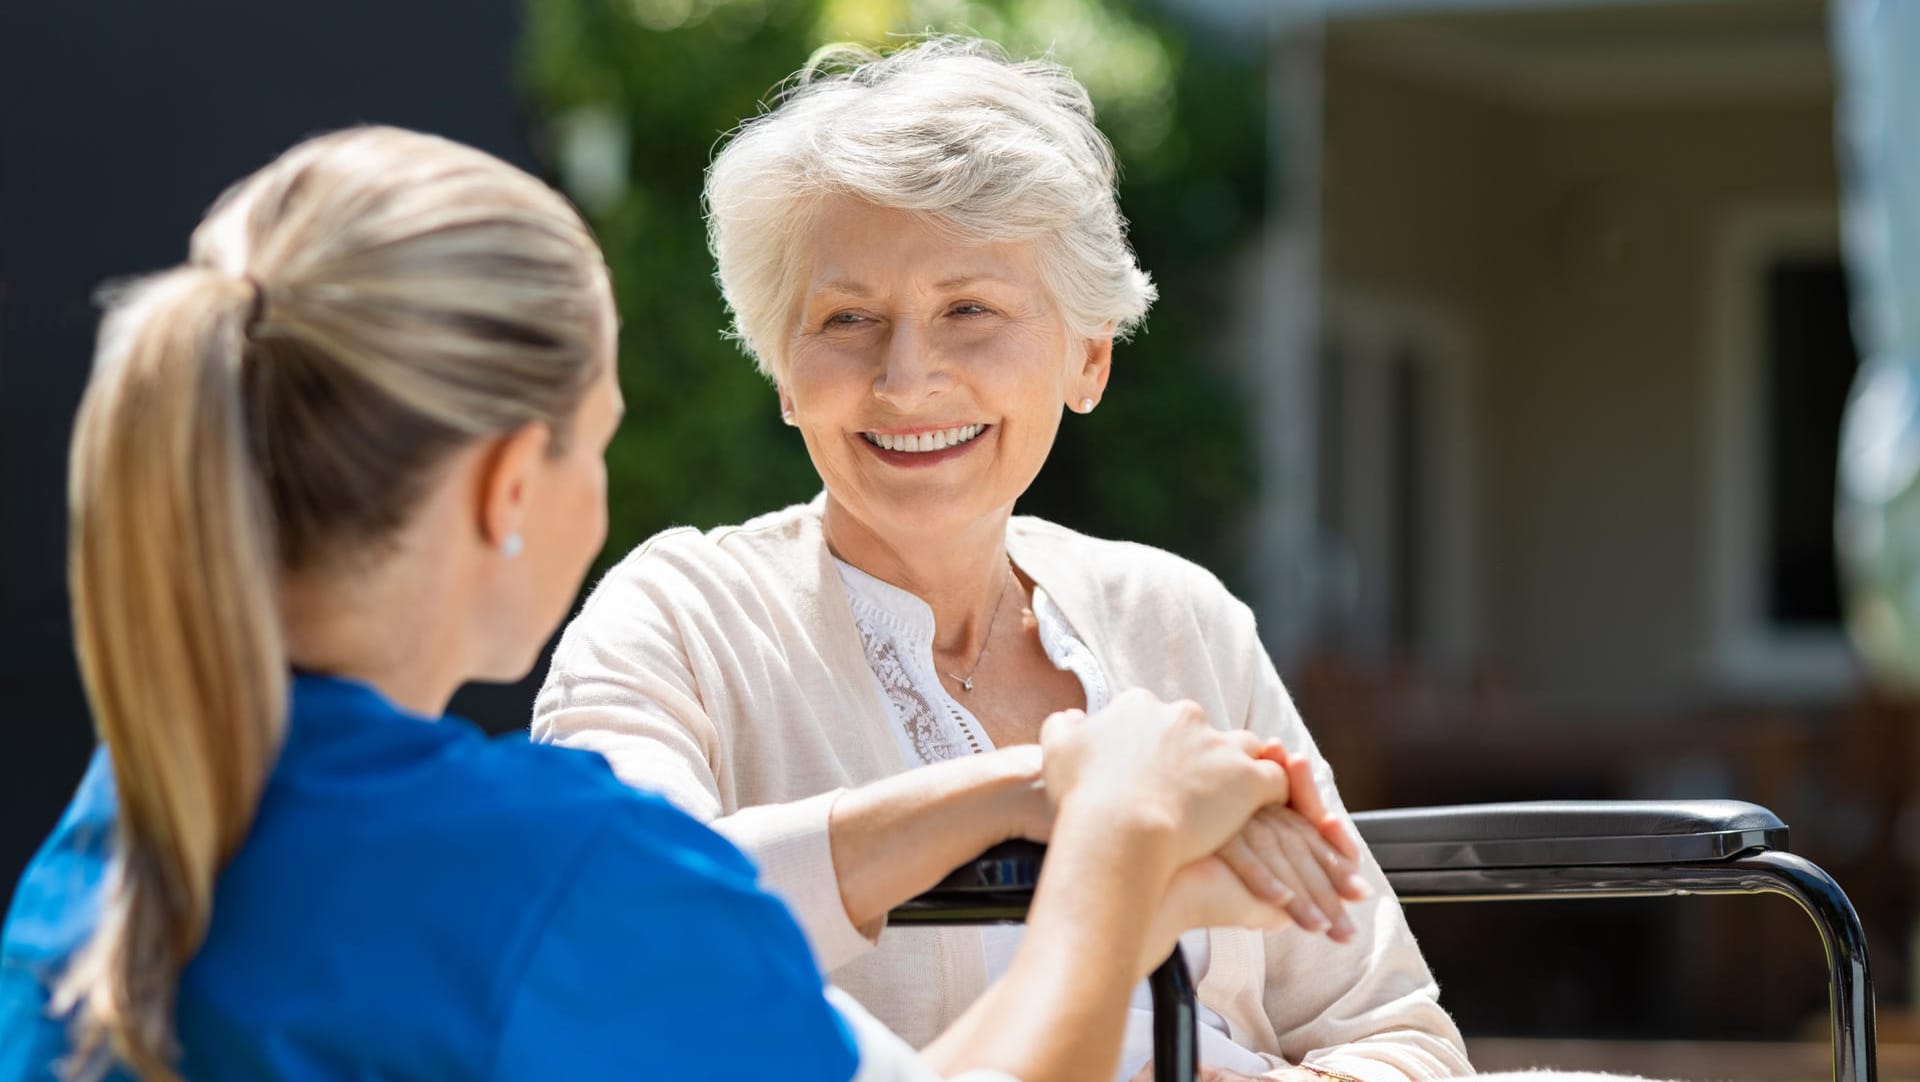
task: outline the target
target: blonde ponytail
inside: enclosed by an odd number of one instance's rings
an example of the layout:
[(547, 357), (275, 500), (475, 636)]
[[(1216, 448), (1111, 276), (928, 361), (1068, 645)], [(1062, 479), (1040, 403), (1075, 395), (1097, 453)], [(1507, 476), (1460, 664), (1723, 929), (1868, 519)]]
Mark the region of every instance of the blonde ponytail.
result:
[(277, 591), (287, 573), (361, 568), (407, 521), (439, 463), (465, 443), (543, 421), (559, 453), (580, 400), (610, 362), (611, 296), (600, 252), (577, 214), (549, 187), (487, 154), (438, 138), (387, 128), (359, 128), (309, 140), (225, 193), (193, 236), (188, 265), (138, 282), (111, 305), (74, 435), (70, 487), (70, 579), (78, 655), (98, 731), (111, 756), (119, 802), (117, 849), (93, 936), (70, 961), (55, 991), (54, 1010), (72, 1013), (71, 1077), (96, 1078), (117, 1062), (149, 1082), (175, 1082), (174, 1010), (180, 974), (208, 933), (218, 872), (244, 841), (284, 738), (289, 664)]
[(149, 280), (104, 323), (94, 374), (78, 415), (70, 480), (70, 584), (80, 665), (99, 733), (111, 749), (119, 799), (120, 852), (96, 935), (66, 973), (55, 1009), (78, 1008), (75, 1073), (97, 1077), (111, 1056), (149, 1080), (173, 1078), (173, 998), (179, 975), (207, 932), (215, 876), (243, 839), (283, 736), (287, 664), (276, 606), (273, 544), (260, 483), (250, 461), (242, 391), (246, 320), (254, 293), (248, 282), (190, 267)]

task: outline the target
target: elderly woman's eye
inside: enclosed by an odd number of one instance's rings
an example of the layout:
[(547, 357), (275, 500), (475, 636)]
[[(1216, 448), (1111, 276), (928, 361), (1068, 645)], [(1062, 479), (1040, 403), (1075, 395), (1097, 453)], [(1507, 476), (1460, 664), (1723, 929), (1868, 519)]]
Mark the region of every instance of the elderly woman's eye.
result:
[(854, 326), (866, 321), (866, 317), (858, 312), (844, 311), (834, 313), (825, 320), (825, 326)]
[(990, 310), (984, 306), (973, 302), (964, 302), (954, 305), (950, 310), (951, 314), (962, 316), (976, 316), (989, 314)]

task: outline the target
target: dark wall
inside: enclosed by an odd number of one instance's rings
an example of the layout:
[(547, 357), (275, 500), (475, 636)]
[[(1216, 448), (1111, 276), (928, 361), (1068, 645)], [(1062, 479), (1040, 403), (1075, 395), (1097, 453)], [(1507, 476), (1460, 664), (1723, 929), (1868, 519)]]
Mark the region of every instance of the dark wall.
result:
[[(85, 3), (0, 3), (0, 728), (0, 885), (6, 893), (71, 792), (92, 743), (71, 647), (64, 586), (64, 466), (69, 427), (87, 371), (96, 315), (90, 296), (103, 280), (179, 263), (192, 227), (219, 191), (305, 135), (360, 122), (390, 123), (443, 134), (531, 166), (525, 119), (513, 87), (517, 0), (335, 0), (321, 5), (236, 0), (89, 0)], [(527, 689), (464, 695), (456, 706), (496, 728), (524, 723)]]

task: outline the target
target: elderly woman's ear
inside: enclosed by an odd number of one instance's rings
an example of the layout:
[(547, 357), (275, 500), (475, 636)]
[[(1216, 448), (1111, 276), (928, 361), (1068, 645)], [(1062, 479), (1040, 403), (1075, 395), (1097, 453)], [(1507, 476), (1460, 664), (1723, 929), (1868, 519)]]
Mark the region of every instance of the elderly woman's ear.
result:
[(1077, 369), (1069, 375), (1067, 401), (1068, 408), (1081, 413), (1090, 413), (1103, 396), (1110, 375), (1113, 349), (1113, 339), (1110, 332), (1098, 337), (1086, 339), (1077, 352)]

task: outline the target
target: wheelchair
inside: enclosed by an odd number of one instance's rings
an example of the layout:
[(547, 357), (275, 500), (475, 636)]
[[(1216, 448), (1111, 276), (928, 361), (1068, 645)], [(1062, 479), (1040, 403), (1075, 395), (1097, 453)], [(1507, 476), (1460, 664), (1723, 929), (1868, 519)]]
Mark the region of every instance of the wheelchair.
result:
[[(1822, 939), (1828, 963), (1834, 1082), (1876, 1082), (1875, 1015), (1864, 933), (1853, 906), (1832, 876), (1788, 849), (1788, 828), (1770, 810), (1750, 803), (1727, 800), (1526, 802), (1399, 809), (1355, 813), (1353, 821), (1403, 903), (1772, 893), (1789, 897), (1811, 918)], [(890, 914), (895, 926), (1015, 923), (1024, 920), (1045, 849), (1028, 841), (996, 846)], [(1148, 979), (1154, 1004), (1155, 1082), (1192, 1082), (1199, 1070), (1194, 985), (1178, 946)]]

